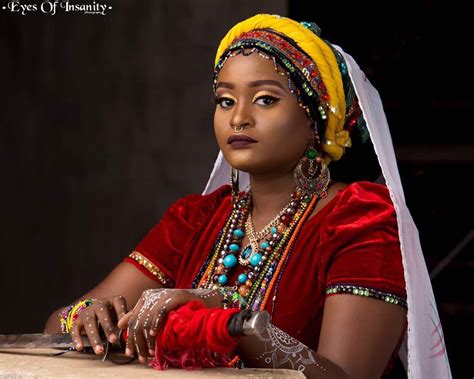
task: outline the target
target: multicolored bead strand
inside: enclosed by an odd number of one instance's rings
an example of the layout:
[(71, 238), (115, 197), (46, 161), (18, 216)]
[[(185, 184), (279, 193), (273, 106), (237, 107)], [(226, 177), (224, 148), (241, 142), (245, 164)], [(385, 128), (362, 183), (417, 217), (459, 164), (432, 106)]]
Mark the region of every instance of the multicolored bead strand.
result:
[[(291, 196), (291, 200), (279, 214), (277, 218), (271, 221), (261, 232), (257, 233), (248, 224), (252, 205), (250, 193), (244, 192), (236, 202), (226, 224), (205, 264), (206, 268), (201, 269), (192, 287), (211, 288), (219, 290), (224, 297), (224, 306), (258, 309), (265, 303), (274, 282), (274, 276), (281, 271), (282, 256), (288, 256), (281, 253), (288, 250), (286, 245), (293, 240), (292, 236), (304, 220), (309, 208), (311, 212), (319, 196), (301, 192), (298, 188)], [(249, 254), (249, 248), (244, 249), (241, 244), (247, 230), (261, 238), (257, 244), (258, 248), (255, 248), (255, 241), (249, 245), (254, 247)], [(239, 263), (245, 267), (244, 272), (240, 273), (232, 286), (228, 282), (228, 275)]]
[[(216, 242), (211, 250), (212, 255), (210, 259), (208, 258), (202, 267), (195, 280), (192, 287), (195, 288), (209, 288), (209, 280), (212, 276), (210, 274), (213, 270), (217, 261), (217, 257), (220, 251), (222, 251), (225, 240), (226, 233), (229, 229), (235, 216), (238, 211), (240, 202), (235, 204), (231, 213), (223, 229), (219, 235)], [(202, 272), (204, 267), (206, 269)]]
[[(276, 233), (272, 235), (272, 239), (268, 242), (263, 242), (261, 246), (263, 255), (259, 253), (260, 251), (253, 255), (253, 257), (257, 257), (256, 262), (253, 262), (253, 271), (247, 271), (249, 281), (239, 286), (238, 289), (239, 294), (246, 300), (247, 304), (253, 304), (252, 308), (254, 308), (254, 301), (258, 291), (261, 296), (266, 291), (265, 286), (262, 282), (270, 266), (271, 262), (279, 257), (279, 252), (293, 229), (299, 218), (298, 211), (291, 220), (291, 211), (287, 214), (282, 214), (280, 218), (281, 223), (286, 225), (286, 229), (280, 236)], [(301, 194), (298, 192), (292, 195), (292, 200), (296, 201), (295, 206), (298, 207)]]
[[(297, 226), (294, 232), (291, 237), (289, 242), (281, 259), (275, 273), (269, 286), (269, 289), (272, 288), (277, 278), (279, 273), (282, 269), (284, 263), (288, 255), (291, 250), (297, 236), (302, 226), (306, 220), (313, 211), (316, 206), (318, 201), (319, 201), (319, 197), (315, 196), (311, 199), (306, 211), (301, 218), (301, 222)], [(264, 309), (267, 302), (270, 294), (270, 289), (268, 291), (265, 298), (261, 305), (260, 309)]]

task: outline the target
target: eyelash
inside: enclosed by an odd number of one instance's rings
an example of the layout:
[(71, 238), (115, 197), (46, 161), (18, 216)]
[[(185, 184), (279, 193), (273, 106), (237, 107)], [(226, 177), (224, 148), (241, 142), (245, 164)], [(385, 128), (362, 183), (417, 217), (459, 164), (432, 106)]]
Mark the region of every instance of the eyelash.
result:
[[(277, 97), (272, 95), (262, 95), (258, 97), (257, 97), (254, 102), (255, 102), (261, 99), (269, 99), (272, 101), (271, 104), (265, 104), (262, 106), (270, 106), (280, 100), (281, 99)], [(234, 100), (228, 97), (222, 96), (224, 97), (216, 97), (215, 100), (215, 104), (225, 109), (229, 108), (230, 106), (225, 107), (221, 105), (224, 100), (235, 102)]]

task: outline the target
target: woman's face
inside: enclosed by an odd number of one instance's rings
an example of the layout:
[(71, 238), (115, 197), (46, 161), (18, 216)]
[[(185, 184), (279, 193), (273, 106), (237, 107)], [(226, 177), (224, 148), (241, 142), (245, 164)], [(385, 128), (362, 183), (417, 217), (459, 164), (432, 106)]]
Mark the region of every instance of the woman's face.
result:
[[(273, 61), (263, 58), (255, 52), (247, 56), (240, 54), (228, 59), (218, 75), (216, 89), (216, 106), (214, 118), (214, 128), (218, 144), (225, 158), (233, 167), (252, 174), (270, 174), (287, 173), (291, 171), (302, 156), (309, 145), (313, 132), (310, 121), (303, 109), (299, 106), (295, 95), (289, 91), (287, 77), (279, 74), (275, 71)], [(247, 136), (256, 141), (243, 146), (237, 142), (229, 143), (229, 138), (233, 136), (239, 137)], [(242, 132), (236, 132), (235, 128), (243, 128)]]

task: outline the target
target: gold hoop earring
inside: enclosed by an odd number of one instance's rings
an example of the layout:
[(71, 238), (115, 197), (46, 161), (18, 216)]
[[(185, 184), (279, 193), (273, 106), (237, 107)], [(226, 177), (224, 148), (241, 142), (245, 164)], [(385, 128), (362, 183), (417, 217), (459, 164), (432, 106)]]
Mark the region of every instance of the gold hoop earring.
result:
[(231, 167), (231, 191), (232, 203), (233, 205), (237, 204), (239, 196), (240, 187), (239, 186), (239, 170), (234, 168), (235, 167)]
[(299, 161), (294, 170), (294, 179), (297, 187), (303, 192), (317, 195), (322, 198), (327, 197), (327, 190), (330, 180), (330, 172), (324, 160), (318, 156), (317, 150), (311, 146), (306, 151), (304, 156)]

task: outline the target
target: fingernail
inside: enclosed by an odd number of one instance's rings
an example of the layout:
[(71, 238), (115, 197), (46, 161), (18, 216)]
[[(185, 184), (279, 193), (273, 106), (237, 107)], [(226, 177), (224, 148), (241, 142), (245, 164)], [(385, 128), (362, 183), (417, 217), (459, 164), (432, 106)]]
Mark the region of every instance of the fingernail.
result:
[(126, 348), (125, 354), (127, 355), (131, 355), (131, 350), (128, 348)]
[(117, 340), (117, 336), (114, 334), (110, 334), (108, 338), (108, 341), (111, 343), (115, 343)]

